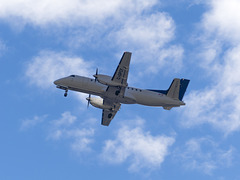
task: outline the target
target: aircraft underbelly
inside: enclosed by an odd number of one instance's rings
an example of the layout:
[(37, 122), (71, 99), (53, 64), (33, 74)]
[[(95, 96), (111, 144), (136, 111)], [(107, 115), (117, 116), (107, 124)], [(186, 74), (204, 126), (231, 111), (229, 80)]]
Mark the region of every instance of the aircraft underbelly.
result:
[(136, 102), (139, 104), (145, 105), (148, 106), (160, 106), (173, 105), (177, 105), (176, 103), (172, 102), (173, 101), (166, 99), (168, 98), (149, 98), (147, 99), (141, 99), (138, 101)]
[(143, 98), (137, 98), (137, 103), (140, 104), (150, 106), (161, 106), (167, 103), (164, 98), (150, 98), (152, 97), (145, 98), (141, 97)]

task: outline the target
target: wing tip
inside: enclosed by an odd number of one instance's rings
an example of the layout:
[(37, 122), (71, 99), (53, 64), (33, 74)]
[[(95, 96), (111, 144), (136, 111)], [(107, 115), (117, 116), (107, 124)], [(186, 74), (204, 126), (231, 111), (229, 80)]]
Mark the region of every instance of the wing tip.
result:
[(128, 54), (132, 54), (132, 52), (126, 51), (123, 53), (126, 54), (124, 53)]

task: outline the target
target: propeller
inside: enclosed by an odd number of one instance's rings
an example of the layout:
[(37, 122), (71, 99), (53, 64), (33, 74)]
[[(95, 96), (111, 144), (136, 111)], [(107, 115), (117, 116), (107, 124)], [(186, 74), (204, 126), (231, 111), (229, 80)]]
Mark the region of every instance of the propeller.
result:
[(95, 83), (97, 81), (98, 69), (97, 67), (96, 72), (96, 74), (92, 76), (96, 77), (95, 78)]
[(90, 96), (85, 99), (88, 101), (87, 108), (89, 107), (90, 102), (91, 98), (91, 94), (88, 95)]

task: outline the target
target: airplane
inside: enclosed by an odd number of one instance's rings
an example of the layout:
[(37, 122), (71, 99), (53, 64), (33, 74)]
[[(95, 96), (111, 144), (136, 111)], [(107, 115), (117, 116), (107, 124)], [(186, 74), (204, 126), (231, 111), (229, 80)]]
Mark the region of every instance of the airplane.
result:
[[(102, 119), (101, 124), (105, 126), (109, 126), (110, 122), (115, 116), (118, 111), (119, 111), (121, 104), (138, 104), (148, 106), (162, 107), (166, 110), (170, 110), (174, 107), (179, 107), (185, 105), (185, 104), (182, 100), (190, 80), (186, 79), (182, 79), (174, 78), (170, 86), (167, 90), (163, 90), (143, 89), (133, 87), (129, 87), (127, 82), (130, 62), (132, 53), (130, 52), (124, 52), (117, 68), (113, 76), (110, 76), (102, 74), (98, 74), (98, 69), (96, 69), (96, 74), (94, 75), (94, 79), (77, 75), (72, 75), (58, 79), (54, 83), (56, 87), (60, 89), (65, 90), (64, 96), (66, 97), (68, 93), (68, 90), (76, 91), (84, 93), (89, 94), (89, 97), (85, 99), (88, 101), (88, 107), (89, 103), (94, 107), (102, 109)], [(91, 95), (100, 96), (98, 97), (91, 97)]]

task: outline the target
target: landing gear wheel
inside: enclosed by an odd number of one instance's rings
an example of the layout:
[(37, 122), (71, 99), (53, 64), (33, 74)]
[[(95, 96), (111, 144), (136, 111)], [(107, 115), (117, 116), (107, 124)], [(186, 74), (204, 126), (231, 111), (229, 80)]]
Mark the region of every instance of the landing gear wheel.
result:
[(68, 89), (66, 89), (64, 95), (64, 97), (67, 97), (68, 93), (67, 95)]
[(112, 116), (111, 112), (109, 115), (108, 113), (108, 115), (109, 120)]
[(118, 89), (115, 93), (116, 96), (118, 96), (120, 92)]

